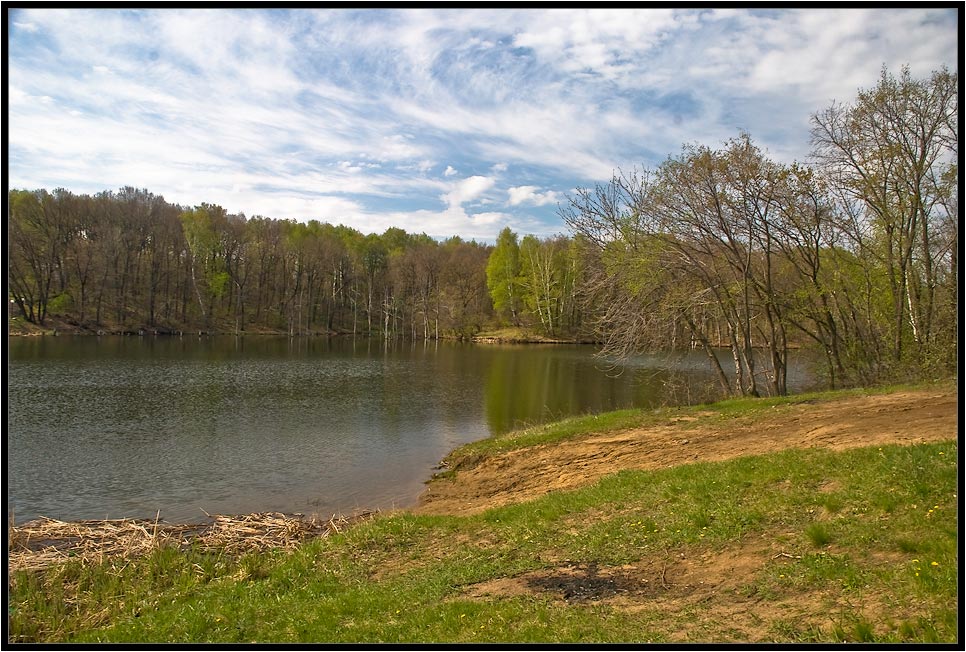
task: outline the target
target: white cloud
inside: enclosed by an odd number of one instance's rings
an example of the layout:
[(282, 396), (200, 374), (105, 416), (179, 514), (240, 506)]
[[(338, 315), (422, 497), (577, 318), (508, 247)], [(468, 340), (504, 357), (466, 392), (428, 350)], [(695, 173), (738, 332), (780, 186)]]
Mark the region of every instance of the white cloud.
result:
[(613, 78), (631, 73), (637, 66), (635, 59), (661, 41), (679, 23), (674, 9), (554, 9), (540, 13), (540, 21), (535, 20), (514, 37), (514, 43), (519, 46), (532, 48), (540, 58), (570, 73), (591, 73)]
[(411, 135), (405, 134), (395, 134), (381, 137), (380, 146), (371, 153), (375, 158), (385, 161), (414, 159), (424, 154), (426, 151)]
[[(405, 119), (432, 125), (437, 129), (444, 129), (456, 135), (472, 137), (483, 156), (491, 160), (511, 160), (528, 165), (544, 165), (591, 178), (608, 175), (613, 166), (612, 160), (602, 155), (605, 151), (614, 149), (615, 135), (599, 128), (599, 119), (594, 108), (561, 104), (547, 106), (522, 104), (502, 107), (484, 112), (450, 106), (397, 101), (392, 108)], [(621, 134), (619, 140), (626, 139), (627, 134)]]
[(555, 204), (561, 201), (560, 194), (555, 191), (538, 192), (537, 186), (517, 186), (508, 189), (509, 199), (509, 205), (514, 206), (525, 204), (537, 206), (541, 206), (549, 204)]
[(459, 207), (478, 198), (489, 189), (493, 187), (495, 180), (490, 177), (486, 177), (477, 175), (462, 180), (454, 184), (450, 192), (444, 194), (440, 197), (451, 209)]
[(886, 11), (879, 9), (829, 10), (818, 12), (794, 12), (781, 21), (771, 21), (773, 39), (768, 49), (759, 51), (748, 71), (747, 80), (752, 91), (763, 93), (790, 88), (803, 99), (815, 105), (813, 110), (818, 110), (837, 99), (841, 101), (851, 99), (859, 88), (874, 86), (883, 64), (896, 72), (902, 65), (909, 64), (916, 75), (926, 75), (936, 67), (936, 45), (943, 42), (943, 29), (936, 30), (938, 38), (923, 36), (932, 30), (919, 28), (920, 24), (932, 15), (941, 20), (941, 13), (926, 10)]
[[(296, 219), (341, 214), (354, 225), (413, 226), (418, 231), (491, 238), (506, 223), (544, 233), (562, 230), (552, 206), (564, 196), (546, 188), (591, 185), (635, 164), (655, 165), (690, 141), (716, 146), (744, 128), (776, 158), (802, 158), (808, 149), (808, 115), (874, 85), (883, 63), (895, 72), (906, 62), (919, 77), (945, 64), (957, 69), (957, 12), (951, 9), (872, 8), (785, 10), (595, 9), (512, 9), (276, 10), (177, 9), (128, 11), (43, 8), (16, 11), (8, 45), (9, 183), (96, 191), (130, 184), (191, 204), (207, 201), (236, 202), (230, 210)], [(489, 202), (505, 200), (515, 213), (473, 212)], [(394, 207), (392, 199), (417, 208), (408, 212)], [(457, 169), (484, 173), (463, 178)]]
[(363, 207), (354, 201), (332, 195), (290, 194), (279, 193), (270, 196), (247, 188), (234, 191), (229, 190), (216, 193), (214, 202), (236, 212), (244, 212), (248, 215), (260, 215), (305, 221), (313, 219), (331, 223), (357, 223), (366, 221), (366, 215)]

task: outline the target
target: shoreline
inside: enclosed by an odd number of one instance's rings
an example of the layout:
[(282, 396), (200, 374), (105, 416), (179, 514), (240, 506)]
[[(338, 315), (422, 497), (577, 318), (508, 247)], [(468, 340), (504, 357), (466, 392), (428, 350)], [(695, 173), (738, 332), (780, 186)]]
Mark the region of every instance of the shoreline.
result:
[[(50, 317), (45, 325), (27, 322), (18, 317), (10, 317), (7, 324), (7, 336), (12, 337), (53, 337), (64, 336), (97, 337), (106, 336), (129, 337), (174, 337), (195, 336), (200, 337), (247, 336), (329, 338), (353, 337), (379, 339), (385, 339), (381, 333), (369, 334), (360, 332), (319, 330), (295, 333), (282, 329), (261, 329), (238, 331), (233, 328), (180, 328), (144, 325), (121, 327), (104, 325), (100, 326), (82, 325)], [(596, 340), (580, 337), (551, 337), (523, 328), (510, 328), (484, 329), (472, 335), (452, 334), (429, 338), (394, 337), (392, 341), (456, 341), (486, 344), (601, 344)]]
[(338, 534), (356, 524), (370, 519), (382, 512), (364, 510), (350, 516), (335, 514), (327, 519), (318, 515), (288, 514), (268, 512), (232, 515), (210, 515), (211, 523), (181, 523), (152, 519), (117, 519), (65, 521), (42, 517), (16, 525), (8, 523), (8, 571), (27, 570), (40, 570), (67, 560), (98, 561), (108, 557), (134, 557), (146, 555), (164, 546), (172, 546), (184, 551), (192, 548), (236, 554), (263, 552), (274, 549), (293, 550), (306, 540)]
[(496, 507), (527, 502), (557, 491), (571, 491), (625, 470), (657, 470), (693, 463), (715, 462), (794, 449), (825, 448), (836, 450), (893, 444), (909, 445), (957, 438), (958, 388), (955, 378), (939, 382), (905, 387), (889, 387), (815, 392), (777, 398), (733, 399), (697, 406), (611, 413), (579, 417), (465, 445), (451, 452), (443, 461), (444, 471), (430, 481), (412, 511), (418, 514), (474, 514)]
[[(730, 415), (734, 401), (678, 408), (618, 412), (570, 419), (464, 445), (450, 452), (438, 468), (445, 469), (430, 476), (413, 506), (389, 510), (360, 510), (327, 518), (316, 514), (268, 512), (230, 515), (209, 515), (210, 523), (182, 523), (142, 518), (64, 521), (42, 517), (16, 524), (8, 521), (8, 569), (40, 567), (74, 556), (147, 553), (161, 545), (174, 544), (183, 549), (195, 543), (204, 548), (245, 551), (279, 548), (290, 549), (315, 536), (327, 536), (379, 515), (392, 513), (470, 515), (495, 507), (529, 501), (547, 494), (582, 487), (624, 469), (662, 469), (689, 463), (718, 461), (795, 448), (823, 447), (835, 450), (890, 444), (912, 444), (957, 438), (958, 393), (954, 379), (902, 389), (878, 388), (798, 395), (776, 399), (739, 399), (746, 412)], [(603, 424), (610, 416), (627, 414), (626, 420)], [(577, 422), (575, 434), (566, 429)]]

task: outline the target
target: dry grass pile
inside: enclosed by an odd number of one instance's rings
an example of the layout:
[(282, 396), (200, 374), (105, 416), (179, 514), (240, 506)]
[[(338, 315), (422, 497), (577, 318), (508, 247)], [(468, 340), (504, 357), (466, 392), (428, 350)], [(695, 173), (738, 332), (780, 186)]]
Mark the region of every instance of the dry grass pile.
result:
[(288, 515), (276, 512), (267, 512), (235, 516), (213, 515), (210, 523), (194, 524), (175, 524), (156, 519), (87, 520), (69, 522), (43, 518), (8, 527), (8, 567), (10, 571), (42, 569), (69, 559), (79, 559), (85, 562), (100, 562), (109, 557), (137, 557), (163, 546), (174, 546), (184, 549), (193, 545), (200, 549), (224, 551), (233, 554), (272, 549), (292, 549), (307, 538), (327, 536), (371, 516), (374, 512), (365, 512), (351, 516), (333, 516), (327, 519), (316, 516)]

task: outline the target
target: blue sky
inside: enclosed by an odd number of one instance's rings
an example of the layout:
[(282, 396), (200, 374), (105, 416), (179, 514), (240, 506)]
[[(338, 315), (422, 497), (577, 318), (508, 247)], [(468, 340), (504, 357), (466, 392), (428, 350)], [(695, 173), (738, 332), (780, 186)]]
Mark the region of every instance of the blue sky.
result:
[(688, 142), (717, 146), (743, 130), (778, 161), (807, 160), (810, 115), (876, 84), (883, 64), (896, 74), (904, 64), (918, 77), (944, 66), (957, 70), (957, 14), (955, 9), (461, 9), (55, 9), (10, 10), (8, 41), (8, 171), (10, 188), (65, 188), (83, 194), (129, 186), (147, 189), (177, 204), (218, 203), (231, 212), (299, 220), (315, 219), (377, 233), (391, 226), (436, 237), (455, 235), (491, 241), (503, 227), (543, 236), (567, 232), (556, 210), (576, 188), (607, 181), (615, 170), (657, 165)]

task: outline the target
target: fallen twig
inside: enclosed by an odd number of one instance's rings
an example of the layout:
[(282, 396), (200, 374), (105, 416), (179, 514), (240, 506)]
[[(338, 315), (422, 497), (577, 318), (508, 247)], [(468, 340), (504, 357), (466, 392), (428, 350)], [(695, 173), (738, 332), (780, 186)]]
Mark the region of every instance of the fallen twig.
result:
[(666, 583), (666, 573), (669, 557), (670, 559), (670, 552), (666, 548), (665, 553), (666, 553), (662, 568), (661, 575), (661, 585), (666, 591), (672, 587)]

